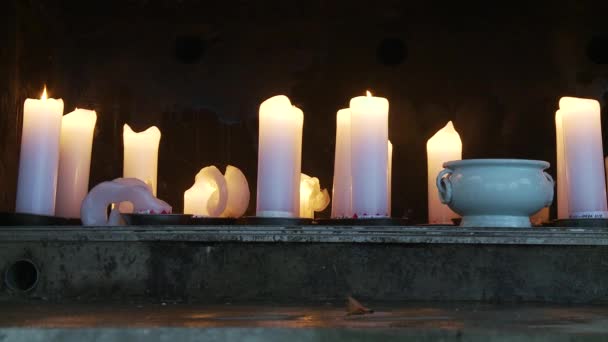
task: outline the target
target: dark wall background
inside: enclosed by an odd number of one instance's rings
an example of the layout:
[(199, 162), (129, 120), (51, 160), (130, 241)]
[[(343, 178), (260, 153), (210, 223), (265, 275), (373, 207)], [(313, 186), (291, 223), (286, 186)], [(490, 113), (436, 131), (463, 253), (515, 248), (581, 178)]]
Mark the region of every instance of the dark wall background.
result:
[(91, 185), (122, 175), (122, 124), (128, 122), (137, 131), (155, 123), (162, 131), (159, 165), (159, 196), (181, 211), (183, 191), (191, 185), (194, 175), (202, 166), (234, 164), (245, 172), (252, 188), (251, 214), (254, 210), (257, 151), (257, 109), (264, 98), (283, 93), (305, 112), (302, 172), (319, 177), (323, 186), (331, 189), (336, 110), (348, 106), (348, 100), (369, 90), (390, 100), (390, 137), (394, 145), (393, 182), (393, 213), (398, 216), (407, 213), (420, 222), (426, 220), (426, 140), (451, 119), (463, 138), (464, 158), (499, 157), (544, 159), (554, 164), (555, 154), (554, 114), (560, 96), (569, 95), (598, 98), (604, 106), (608, 90), (608, 46), (607, 5), (588, 1), (540, 1), (506, 7), (488, 2), (472, 7), (455, 1), (449, 4), (393, 1), (187, 1), (66, 1), (4, 0), (0, 20), (0, 211), (14, 208), (23, 100), (28, 97), (38, 97), (44, 83), (52, 96), (64, 98), (66, 113), (77, 107), (96, 109), (98, 116), (93, 152)]

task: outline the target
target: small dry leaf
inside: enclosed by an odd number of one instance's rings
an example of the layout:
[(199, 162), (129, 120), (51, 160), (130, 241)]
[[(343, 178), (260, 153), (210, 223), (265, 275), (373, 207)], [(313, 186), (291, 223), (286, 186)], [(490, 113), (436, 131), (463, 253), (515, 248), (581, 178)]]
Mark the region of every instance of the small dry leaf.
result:
[(351, 296), (347, 296), (347, 315), (359, 315), (370, 314), (374, 312), (373, 310), (368, 308), (364, 306), (358, 301)]

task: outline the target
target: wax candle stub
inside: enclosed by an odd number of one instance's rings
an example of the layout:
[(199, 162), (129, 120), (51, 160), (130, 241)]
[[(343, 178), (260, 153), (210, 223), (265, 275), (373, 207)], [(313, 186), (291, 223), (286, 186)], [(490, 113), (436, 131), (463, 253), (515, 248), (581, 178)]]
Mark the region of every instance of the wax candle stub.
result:
[[(118, 209), (120, 203), (130, 203), (133, 209), (131, 212), (151, 214), (172, 214), (172, 208), (169, 204), (155, 197), (152, 193), (150, 187), (139, 179), (131, 178), (119, 178), (114, 180), (100, 183), (93, 188), (87, 195), (83, 201), (81, 209), (81, 218), (84, 226), (96, 226), (119, 225), (123, 224)], [(116, 205), (108, 218), (107, 209), (110, 204)]]
[(218, 169), (214, 166), (210, 166), (201, 169), (195, 178), (195, 184), (184, 193), (184, 213), (200, 216), (218, 217), (225, 210), (228, 198), (228, 189), (224, 177)]
[(81, 206), (83, 200), (87, 194), (88, 190), (92, 146), (94, 130), (97, 118), (95, 111), (82, 109), (76, 109), (62, 117), (62, 122), (60, 144), (60, 154), (59, 171), (56, 200), (56, 208), (55, 212), (56, 216), (74, 218), (79, 218)]
[(249, 205), (250, 197), (250, 192), (248, 183), (246, 178), (242, 171), (236, 167), (228, 165), (224, 174), (228, 192), (228, 197), (226, 207), (224, 211), (221, 215), (223, 217), (230, 217), (237, 218), (244, 215)]
[(215, 166), (203, 167), (195, 177), (195, 184), (184, 193), (184, 213), (197, 216), (212, 217), (230, 217), (237, 218), (243, 215), (247, 209), (249, 202), (250, 194), (247, 180), (243, 173), (236, 167), (228, 165), (223, 176)]
[(282, 94), (268, 99), (260, 105), (259, 114), (258, 172), (257, 185), (257, 205), (256, 212), (257, 216), (276, 217), (299, 217), (301, 154), (302, 145), (303, 113), (299, 108), (292, 105), (289, 99)]
[(460, 160), (462, 157), (462, 143), (459, 135), (453, 125), (451, 120), (446, 125), (427, 141), (427, 179), (428, 209), (429, 223), (434, 224), (452, 224), (451, 218), (459, 217), (449, 207), (441, 202), (436, 184), (436, 177), (443, 168), (443, 163), (453, 160)]
[(54, 215), (55, 211), (60, 145), (61, 127), (63, 111), (63, 101), (59, 99), (47, 98), (46, 86), (40, 99), (26, 99), (24, 105), (23, 123), (19, 164), (16, 205), (16, 212), (44, 215)]
[(327, 189), (320, 190), (320, 180), (316, 177), (311, 177), (305, 174), (301, 174), (300, 189), (300, 218), (314, 218), (314, 212), (319, 212), (324, 210), (330, 203), (330, 198)]

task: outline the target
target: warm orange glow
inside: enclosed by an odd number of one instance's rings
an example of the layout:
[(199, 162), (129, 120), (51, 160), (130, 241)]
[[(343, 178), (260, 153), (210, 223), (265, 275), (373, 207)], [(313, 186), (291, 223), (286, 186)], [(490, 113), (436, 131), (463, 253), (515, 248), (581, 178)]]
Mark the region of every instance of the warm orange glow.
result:
[(44, 90), (41, 96), (41, 100), (46, 100), (47, 98), (47, 93), (46, 86), (44, 86)]
[(373, 95), (369, 92), (371, 91), (366, 91), (366, 93), (367, 97), (371, 97)]

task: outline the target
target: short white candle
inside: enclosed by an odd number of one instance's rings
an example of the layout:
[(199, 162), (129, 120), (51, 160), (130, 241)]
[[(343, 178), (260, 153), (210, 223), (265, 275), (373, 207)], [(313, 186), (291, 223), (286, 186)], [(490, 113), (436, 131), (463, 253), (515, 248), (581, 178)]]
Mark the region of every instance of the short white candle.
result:
[(279, 95), (268, 99), (260, 105), (259, 114), (258, 170), (257, 179), (257, 206), (256, 210), (257, 216), (270, 217), (298, 217), (299, 213), (302, 136), (304, 114), (300, 109), (292, 105), (287, 96)]
[(59, 172), (57, 188), (56, 205), (55, 212), (56, 216), (72, 218), (80, 218), (80, 214), (81, 204), (88, 192), (91, 155), (94, 129), (97, 117), (95, 111), (83, 109), (77, 109), (63, 116), (61, 131)]
[(428, 209), (429, 223), (434, 224), (452, 224), (451, 219), (458, 216), (446, 205), (441, 203), (436, 184), (436, 177), (443, 168), (443, 163), (453, 160), (460, 160), (462, 157), (462, 146), (461, 139), (450, 120), (446, 125), (427, 141), (427, 181)]
[(123, 162), (123, 178), (136, 178), (141, 180), (150, 186), (155, 197), (157, 190), (158, 153), (161, 136), (160, 130), (155, 126), (150, 127), (144, 131), (137, 133), (132, 130), (128, 124), (125, 124), (123, 131), (124, 157)]
[(341, 109), (337, 112), (336, 123), (337, 121), (336, 132), (336, 138), (333, 181), (332, 204), (331, 218), (348, 218), (352, 217), (351, 196), (351, 137), (350, 133), (351, 129), (351, 119), (350, 109)]
[(608, 218), (608, 213), (606, 193), (606, 183), (604, 171), (604, 159), (602, 141), (600, 110), (599, 102), (594, 100), (569, 97), (562, 97), (559, 102), (560, 112), (562, 116), (564, 152), (564, 156), (566, 167), (567, 189), (569, 200), (568, 208), (570, 218)]
[(47, 99), (46, 87), (40, 99), (25, 99), (21, 143), (16, 203), (16, 212), (44, 215), (54, 215), (59, 157), (61, 126), (63, 111), (63, 99)]
[(556, 135), (556, 159), (557, 185), (556, 183), (557, 191), (557, 219), (565, 219), (569, 218), (568, 200), (568, 191), (566, 173), (566, 165), (564, 155), (564, 139), (562, 117), (561, 111), (557, 110), (555, 115)]
[(386, 98), (374, 97), (368, 91), (366, 96), (359, 96), (350, 100), (351, 118), (351, 161), (352, 183), (352, 207), (353, 215), (360, 218), (379, 217), (389, 217), (388, 198), (388, 181), (387, 177), (388, 153), (387, 145), (388, 141), (388, 117), (389, 103)]

